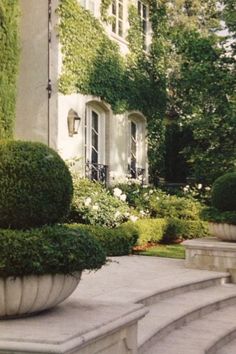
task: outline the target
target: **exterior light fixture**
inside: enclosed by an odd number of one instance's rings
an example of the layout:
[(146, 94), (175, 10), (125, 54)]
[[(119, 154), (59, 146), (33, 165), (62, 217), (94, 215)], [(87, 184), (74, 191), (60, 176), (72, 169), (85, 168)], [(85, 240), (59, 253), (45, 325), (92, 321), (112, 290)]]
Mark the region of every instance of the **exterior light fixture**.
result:
[(74, 134), (78, 134), (78, 131), (81, 119), (76, 112), (72, 109), (70, 109), (70, 110), (67, 117), (68, 128), (69, 136), (72, 137), (73, 137)]

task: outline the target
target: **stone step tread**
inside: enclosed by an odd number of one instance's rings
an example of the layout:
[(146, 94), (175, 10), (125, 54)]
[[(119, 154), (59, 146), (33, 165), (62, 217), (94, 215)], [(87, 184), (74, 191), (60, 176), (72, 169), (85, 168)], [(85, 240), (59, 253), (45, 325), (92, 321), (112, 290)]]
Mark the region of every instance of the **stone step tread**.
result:
[(165, 332), (165, 327), (172, 325), (172, 329), (177, 327), (177, 321), (179, 321), (179, 325), (181, 325), (188, 320), (183, 317), (187, 315), (189, 316), (188, 322), (189, 320), (190, 322), (193, 310), (198, 312), (193, 314), (193, 318), (199, 317), (204, 313), (202, 308), (206, 306), (212, 306), (212, 309), (207, 309), (208, 312), (218, 308), (217, 302), (222, 302), (232, 299), (232, 301), (236, 303), (236, 285), (230, 284), (225, 284), (207, 288), (201, 289), (174, 296), (160, 301), (155, 304), (149, 306), (149, 313), (138, 323), (138, 345), (139, 347), (162, 331), (164, 336)]
[(215, 354), (235, 354), (236, 352), (236, 340), (231, 341), (229, 344), (226, 345), (222, 348), (215, 352)]
[[(185, 293), (192, 290), (209, 287), (220, 284), (226, 283), (230, 281), (230, 277), (229, 273), (221, 272), (211, 272), (192, 270), (190, 276), (186, 270), (179, 276), (174, 273), (166, 279), (158, 278), (158, 281), (153, 281), (153, 277), (148, 282), (145, 278), (145, 287), (137, 286), (133, 285), (132, 281), (120, 287), (107, 290), (95, 296), (97, 300), (117, 302), (140, 302), (146, 305), (155, 301), (162, 297), (172, 296), (176, 293)], [(83, 292), (81, 292), (79, 297), (83, 297)]]
[[(191, 322), (186, 324), (179, 328), (171, 332), (171, 334), (159, 340), (148, 348), (145, 349), (145, 354), (203, 354), (208, 353), (208, 350), (221, 338), (227, 341), (227, 337), (235, 328), (235, 336), (236, 334), (236, 306), (234, 305), (217, 310)], [(222, 351), (217, 352), (217, 354), (236, 354), (236, 346), (234, 352)]]

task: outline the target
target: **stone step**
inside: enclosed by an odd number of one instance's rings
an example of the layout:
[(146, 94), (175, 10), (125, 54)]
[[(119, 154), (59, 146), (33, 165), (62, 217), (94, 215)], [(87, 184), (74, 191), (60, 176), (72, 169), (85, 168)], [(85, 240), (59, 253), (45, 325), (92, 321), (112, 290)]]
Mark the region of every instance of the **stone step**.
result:
[[(215, 351), (214, 353), (217, 354), (235, 354), (236, 352), (236, 339), (232, 340), (227, 344), (222, 347), (224, 348), (221, 348)], [(236, 329), (235, 330), (234, 329), (232, 333), (231, 331), (229, 335), (233, 336), (235, 339), (236, 335)], [(211, 352), (210, 352), (206, 354), (211, 354)]]
[[(173, 331), (186, 324), (198, 319), (203, 316), (212, 313), (227, 306), (236, 305), (236, 285), (230, 284), (224, 284), (222, 285), (214, 286), (196, 290), (194, 290), (179, 294), (163, 299), (149, 306), (149, 313), (139, 322), (138, 329), (138, 340), (139, 354), (147, 354), (149, 349), (163, 338), (169, 334), (168, 338), (172, 337)], [(169, 354), (167, 351), (161, 353)], [(182, 352), (179, 353), (175, 352), (175, 354), (182, 354)]]
[(228, 342), (230, 337), (230, 333), (235, 330), (236, 307), (234, 306), (225, 307), (203, 316), (202, 317), (182, 326), (176, 330), (172, 331), (170, 335), (163, 338), (158, 341), (146, 350), (145, 354), (217, 354), (236, 354), (235, 346), (234, 352), (222, 351), (217, 352), (216, 346), (219, 342), (219, 338), (221, 338), (221, 345), (223, 345), (223, 341)]

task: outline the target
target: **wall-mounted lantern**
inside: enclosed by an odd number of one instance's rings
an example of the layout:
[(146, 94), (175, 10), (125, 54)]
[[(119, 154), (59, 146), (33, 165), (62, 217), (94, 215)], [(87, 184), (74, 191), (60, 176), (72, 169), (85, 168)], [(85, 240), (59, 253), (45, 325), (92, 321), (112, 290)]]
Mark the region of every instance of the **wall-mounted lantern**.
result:
[(67, 120), (68, 126), (68, 130), (70, 138), (71, 136), (72, 138), (74, 134), (78, 134), (78, 131), (81, 119), (76, 112), (72, 109), (69, 110)]

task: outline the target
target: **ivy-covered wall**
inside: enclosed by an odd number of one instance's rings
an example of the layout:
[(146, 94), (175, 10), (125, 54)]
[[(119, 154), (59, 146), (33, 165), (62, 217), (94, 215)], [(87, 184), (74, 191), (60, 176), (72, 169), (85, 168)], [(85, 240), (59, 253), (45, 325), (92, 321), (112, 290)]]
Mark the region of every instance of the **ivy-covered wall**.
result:
[(15, 117), (16, 87), (16, 81), (18, 64), (19, 54), (18, 31), (18, 25), (19, 7), (18, 0), (0, 0), (0, 139), (5, 138), (12, 137)]
[[(147, 117), (149, 130), (149, 145), (150, 161), (155, 160), (155, 166), (151, 167), (156, 172), (160, 167), (163, 160), (163, 145), (164, 133), (163, 114), (166, 105), (165, 90), (165, 81), (161, 59), (162, 52), (160, 52), (160, 63), (156, 64), (156, 56), (152, 53), (161, 47), (161, 42), (158, 36), (158, 25), (156, 19), (158, 12), (155, 0), (149, 0), (150, 10), (150, 17), (154, 24), (153, 31), (154, 36), (149, 55), (143, 51), (143, 43), (139, 16), (135, 5), (129, 5), (129, 29), (127, 39), (130, 52), (126, 57), (121, 55), (117, 44), (108, 37), (102, 25), (91, 13), (80, 6), (76, 0), (62, 0), (58, 10), (60, 18), (59, 34), (63, 57), (63, 68), (59, 84), (60, 93), (65, 94), (79, 93), (97, 95), (111, 105), (115, 113), (133, 110), (139, 110)], [(101, 11), (103, 21), (110, 21), (107, 12), (111, 0), (102, 0)]]

